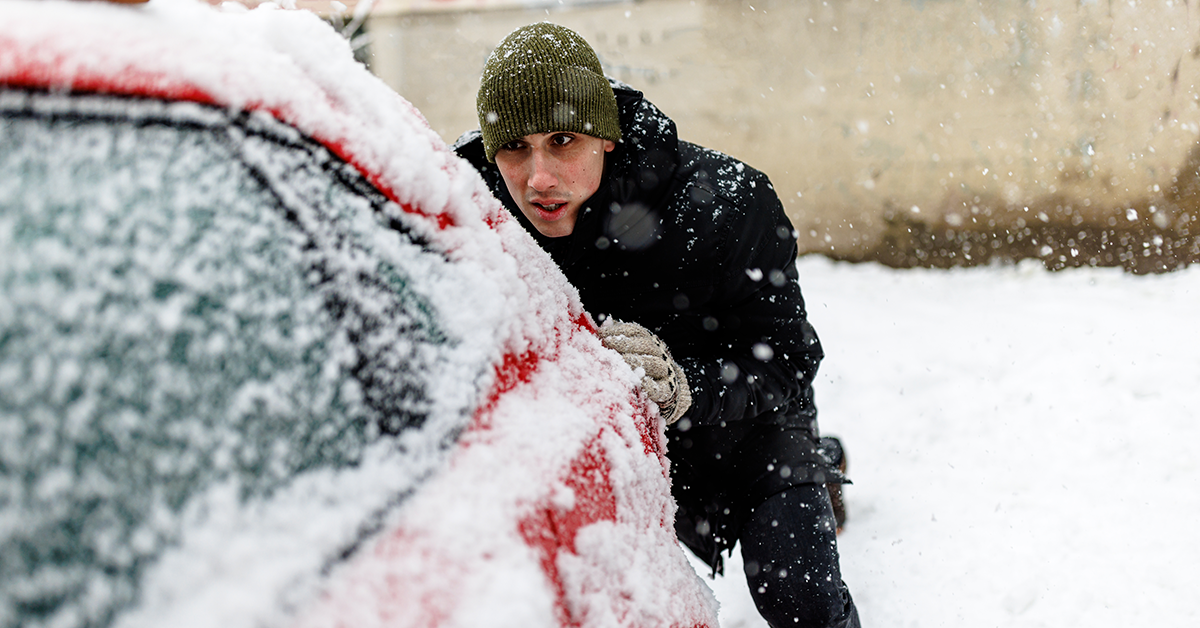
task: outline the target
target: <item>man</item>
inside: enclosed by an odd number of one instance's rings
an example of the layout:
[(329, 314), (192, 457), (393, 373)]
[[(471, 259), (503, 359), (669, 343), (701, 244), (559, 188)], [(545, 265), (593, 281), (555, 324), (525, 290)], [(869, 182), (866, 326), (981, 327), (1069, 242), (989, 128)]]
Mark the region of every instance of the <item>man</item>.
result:
[(806, 316), (794, 263), (797, 251), (793, 229), (767, 176), (729, 157), (677, 139), (674, 123), (633, 89), (605, 78), (595, 52), (578, 34), (557, 25), (542, 23), (516, 29), (496, 48), (485, 65), (477, 100), (480, 129), (460, 138), (455, 150), (476, 166), (493, 191), (561, 267), (591, 313), (602, 319), (601, 340), (646, 373), (642, 384), (666, 420), (678, 538), (716, 571), (722, 570), (722, 552), (740, 541), (749, 587), (760, 612), (771, 626), (859, 626), (859, 618), (838, 566), (835, 517), (826, 483), (838, 494), (840, 449), (836, 440), (819, 441), (811, 384), (824, 353)]

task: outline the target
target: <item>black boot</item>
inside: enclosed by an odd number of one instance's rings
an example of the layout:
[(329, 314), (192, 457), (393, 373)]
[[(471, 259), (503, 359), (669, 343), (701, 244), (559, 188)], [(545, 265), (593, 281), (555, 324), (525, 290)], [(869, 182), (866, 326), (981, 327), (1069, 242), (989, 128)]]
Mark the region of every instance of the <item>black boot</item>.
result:
[[(842, 443), (838, 438), (827, 436), (819, 439), (818, 452), (829, 461), (830, 465), (837, 468), (844, 476), (848, 468), (847, 459)], [(842, 484), (827, 482), (825, 485), (829, 493), (838, 533), (842, 532), (846, 519), (846, 512), (842, 494)]]

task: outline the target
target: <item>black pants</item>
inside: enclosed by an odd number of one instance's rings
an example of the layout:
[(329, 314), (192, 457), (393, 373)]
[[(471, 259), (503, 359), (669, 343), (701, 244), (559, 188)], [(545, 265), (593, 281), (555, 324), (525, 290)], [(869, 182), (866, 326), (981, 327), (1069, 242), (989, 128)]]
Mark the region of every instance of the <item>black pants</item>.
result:
[(771, 497), (752, 510), (739, 538), (745, 570), (751, 594), (760, 613), (772, 628), (860, 628), (859, 617), (848, 589), (841, 578), (834, 519), (827, 490), (823, 485), (802, 485), (792, 487)]

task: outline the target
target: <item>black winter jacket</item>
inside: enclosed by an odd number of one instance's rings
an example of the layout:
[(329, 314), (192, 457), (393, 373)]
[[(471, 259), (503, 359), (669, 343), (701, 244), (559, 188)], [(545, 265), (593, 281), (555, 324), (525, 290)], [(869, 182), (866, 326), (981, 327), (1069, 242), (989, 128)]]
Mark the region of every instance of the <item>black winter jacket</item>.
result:
[[(795, 267), (797, 249), (794, 231), (767, 176), (728, 156), (678, 139), (674, 123), (632, 88), (613, 81), (624, 135), (608, 158), (600, 188), (582, 208), (571, 236), (545, 238), (526, 220), (510, 196), (496, 165), (486, 161), (478, 131), (465, 134), (454, 147), (479, 170), (491, 190), (560, 266), (593, 316), (639, 322), (663, 339), (686, 374), (693, 400), (690, 410), (668, 430), (674, 492), (681, 511), (678, 526), (681, 538), (719, 569), (719, 549), (733, 546), (745, 511), (790, 485), (841, 480), (815, 452), (816, 416), (811, 384), (823, 355), (818, 338), (808, 322)], [(699, 530), (694, 539), (686, 527)]]

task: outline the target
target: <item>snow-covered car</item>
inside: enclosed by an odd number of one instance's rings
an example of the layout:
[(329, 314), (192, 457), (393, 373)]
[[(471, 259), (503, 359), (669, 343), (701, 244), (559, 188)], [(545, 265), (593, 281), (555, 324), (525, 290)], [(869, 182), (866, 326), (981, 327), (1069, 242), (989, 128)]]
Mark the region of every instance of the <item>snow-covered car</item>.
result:
[(161, 0), (135, 5), (49, 0), (0, 0), (0, 626), (355, 626), (715, 626), (715, 600), (676, 544), (661, 420), (618, 355), (600, 347), (593, 321), (559, 271), (409, 104), (353, 60), (349, 45), (318, 17), (306, 12)]

